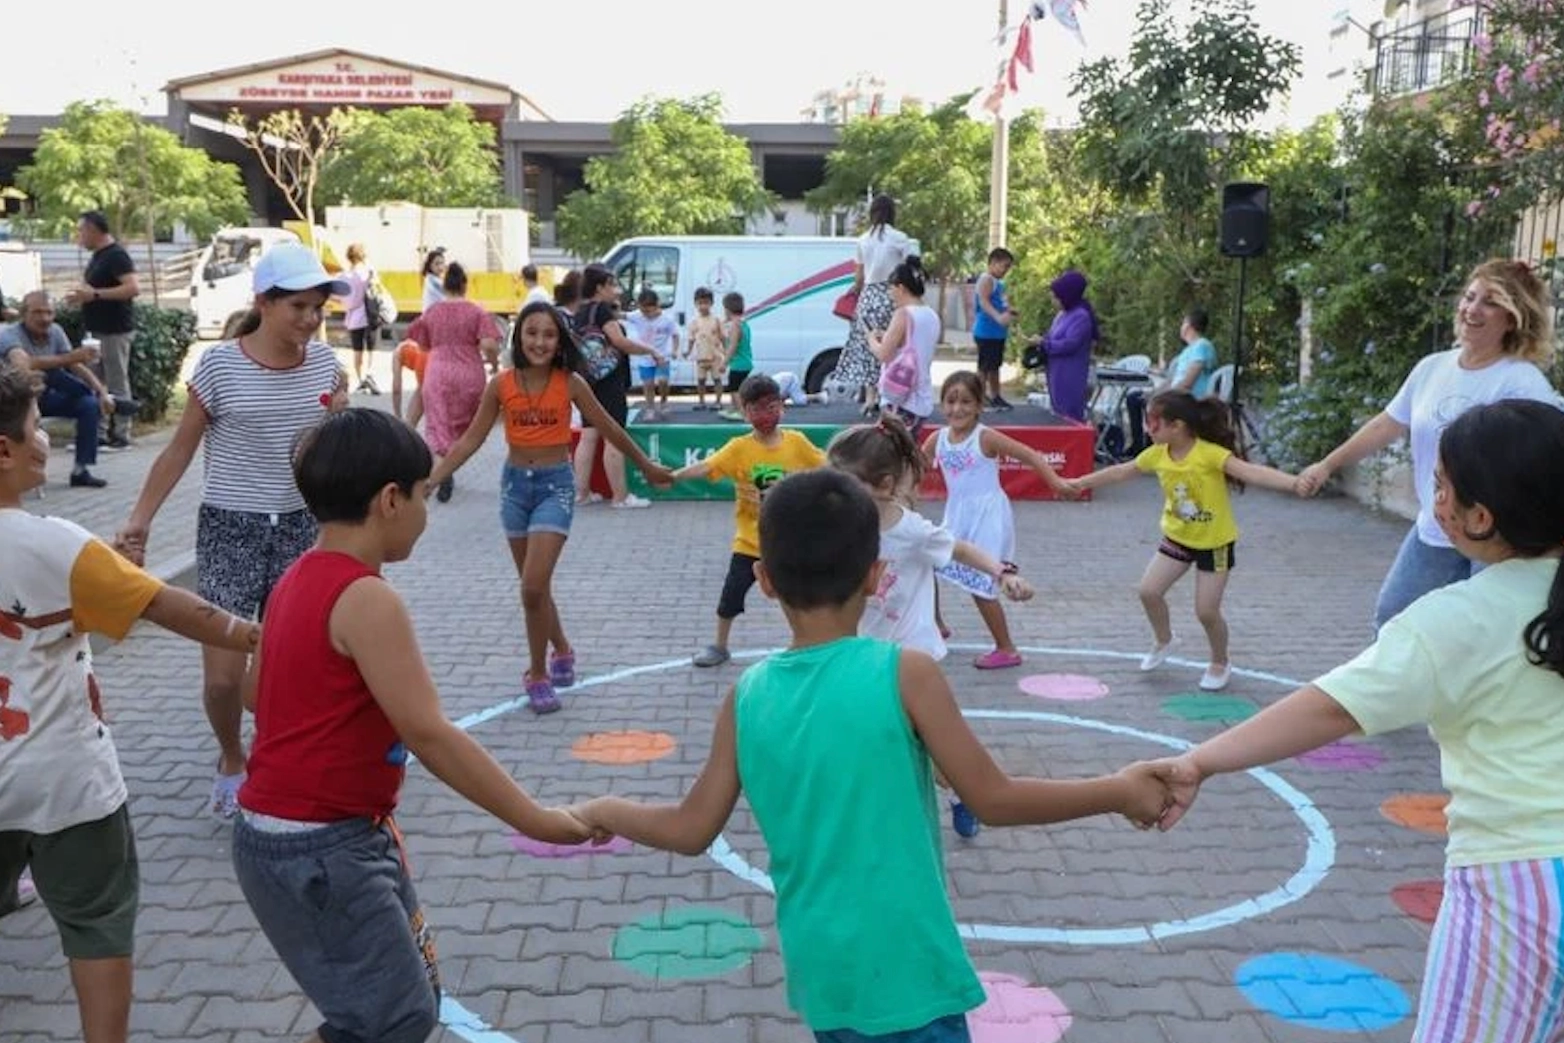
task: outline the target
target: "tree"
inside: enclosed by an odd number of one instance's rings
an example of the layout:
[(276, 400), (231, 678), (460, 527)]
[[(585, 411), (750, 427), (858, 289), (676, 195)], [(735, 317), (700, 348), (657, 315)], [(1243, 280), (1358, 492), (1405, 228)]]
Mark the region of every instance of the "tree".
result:
[(634, 235), (720, 234), (741, 232), (746, 218), (770, 208), (772, 197), (764, 188), (746, 142), (723, 128), (720, 96), (709, 94), (686, 100), (650, 99), (635, 103), (612, 126), (613, 155), (589, 159), (582, 174), (586, 188), (570, 193), (559, 207), (557, 215), (560, 242), (580, 256), (597, 256), (621, 239)]
[(281, 110), (270, 114), (252, 126), (237, 110), (230, 114), (229, 122), (242, 131), (246, 145), (258, 158), (267, 176), (282, 192), (295, 215), (312, 229), (315, 225), (315, 199), (323, 163), (339, 143), (354, 119), (351, 110), (334, 109), (324, 116), (313, 114), (306, 116), (296, 110)]
[(1560, 134), (1564, 110), (1564, 0), (1467, 0), (1459, 6), (1476, 6), (1482, 27), (1475, 39), (1473, 69), (1460, 93), (1463, 104), (1457, 111), (1475, 114), (1483, 143), (1480, 162), (1494, 172), (1487, 190), (1468, 204), (1472, 217), (1494, 206), (1515, 210), (1539, 201), (1564, 197), (1564, 134)]
[[(897, 201), (897, 225), (918, 240), (926, 270), (938, 280), (970, 273), (980, 267), (985, 251), (991, 166), (992, 125), (965, 116), (967, 97), (956, 97), (929, 112), (911, 105), (890, 116), (854, 120), (844, 127), (841, 144), (827, 156), (825, 182), (806, 196), (811, 207), (821, 211), (847, 209), (860, 212), (866, 195), (887, 193)], [(1040, 113), (1027, 113), (1011, 124), (1011, 172), (1009, 224), (1011, 234), (1044, 218), (1038, 203), (1046, 193)]]
[(101, 209), (116, 230), (151, 230), (160, 236), (171, 234), (177, 222), (199, 237), (208, 235), (224, 225), (245, 222), (249, 210), (239, 170), (232, 164), (214, 161), (202, 150), (183, 146), (175, 135), (160, 127), (148, 125), (136, 114), (105, 101), (72, 103), (67, 107), (59, 126), (43, 131), (31, 164), (17, 171), (17, 183), (32, 197), (37, 218), (48, 231), (62, 232), (74, 226), (82, 210)]
[(1284, 94), (1301, 69), (1300, 46), (1260, 32), (1248, 0), (1211, 0), (1183, 33), (1174, 23), (1172, 0), (1141, 0), (1127, 66), (1108, 57), (1079, 68), (1072, 81), (1071, 95), (1080, 99), (1082, 135), (1080, 159), (1085, 170), (1099, 181), (1133, 198), (1154, 199), (1170, 213), (1186, 217), (1198, 214), (1214, 187), (1225, 148), (1232, 149), (1278, 96)]
[(431, 207), (491, 207), (505, 204), (494, 126), (477, 120), (467, 106), (455, 103), (443, 109), (401, 108), (383, 114), (354, 109), (348, 118), (339, 144), (322, 162), (316, 194), (317, 204), (348, 203), (367, 206), (389, 201), (405, 201)]

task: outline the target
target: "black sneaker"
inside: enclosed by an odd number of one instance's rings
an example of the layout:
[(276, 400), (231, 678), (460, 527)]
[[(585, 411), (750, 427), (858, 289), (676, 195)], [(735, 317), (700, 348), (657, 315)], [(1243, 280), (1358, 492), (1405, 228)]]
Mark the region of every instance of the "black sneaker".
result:
[(454, 492), (454, 478), (448, 476), (437, 486), (436, 497), (437, 501), (442, 503), (449, 502)]
[(1001, 396), (996, 396), (990, 400), (989, 406), (992, 410), (1001, 412), (1014, 410), (1014, 406)]
[(105, 479), (95, 476), (87, 468), (72, 472), (69, 479), (69, 485), (74, 488), (78, 487), (93, 488), (103, 488), (108, 484)]
[(100, 445), (104, 448), (117, 450), (129, 448), (131, 444), (129, 438), (119, 431), (111, 431), (100, 440)]

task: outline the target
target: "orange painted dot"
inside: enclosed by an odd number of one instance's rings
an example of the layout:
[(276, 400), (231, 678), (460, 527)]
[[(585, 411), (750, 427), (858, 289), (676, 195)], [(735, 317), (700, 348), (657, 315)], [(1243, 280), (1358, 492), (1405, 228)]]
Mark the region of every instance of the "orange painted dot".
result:
[(615, 731), (588, 734), (575, 741), (572, 747), (572, 754), (580, 760), (604, 764), (631, 764), (653, 761), (668, 756), (677, 747), (674, 738), (667, 733), (640, 731)]
[(1381, 804), (1380, 811), (1390, 821), (1409, 829), (1440, 836), (1447, 835), (1447, 823), (1445, 811), (1449, 798), (1443, 794), (1404, 794), (1390, 798)]

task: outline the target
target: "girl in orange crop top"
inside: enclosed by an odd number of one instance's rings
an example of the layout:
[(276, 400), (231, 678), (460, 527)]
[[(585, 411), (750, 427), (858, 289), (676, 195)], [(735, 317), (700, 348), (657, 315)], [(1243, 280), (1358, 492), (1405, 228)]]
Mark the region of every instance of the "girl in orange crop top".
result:
[(494, 381), (499, 408), (504, 422), (506, 443), (513, 448), (543, 448), (569, 445), (571, 438), (571, 399), (569, 391), (569, 374), (563, 369), (555, 367), (546, 372), (540, 392), (529, 386), (531, 380), (522, 370), (510, 369), (498, 375)]
[(653, 486), (666, 487), (672, 484), (672, 471), (650, 460), (624, 429), (607, 414), (579, 372), (582, 359), (577, 343), (562, 314), (549, 302), (527, 304), (518, 318), (509, 344), (512, 367), (488, 381), (475, 419), (445, 457), (439, 459), (427, 483), (431, 490), (448, 480), (481, 447), (498, 420), (504, 419), (509, 458), (502, 474), (502, 518), (518, 574), (531, 589), (540, 582), (546, 593), (540, 604), (523, 604), (530, 661), (523, 680), (531, 709), (542, 714), (561, 708), (554, 688), (575, 683), (575, 654), (561, 628), (551, 595), (552, 573), (567, 539), (576, 497), (570, 461), (572, 405), (601, 433), (608, 443), (630, 458)]

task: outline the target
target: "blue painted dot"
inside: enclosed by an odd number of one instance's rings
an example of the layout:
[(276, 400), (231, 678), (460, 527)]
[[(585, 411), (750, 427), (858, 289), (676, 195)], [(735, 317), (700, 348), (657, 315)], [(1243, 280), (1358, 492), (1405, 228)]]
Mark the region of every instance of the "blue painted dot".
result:
[(1238, 968), (1234, 980), (1249, 1002), (1265, 1012), (1290, 1023), (1319, 1030), (1372, 1032), (1388, 1028), (1404, 1020), (1411, 1012), (1411, 1001), (1399, 985), (1369, 968), (1340, 959), (1319, 954), (1282, 952), (1262, 955), (1246, 961)]

